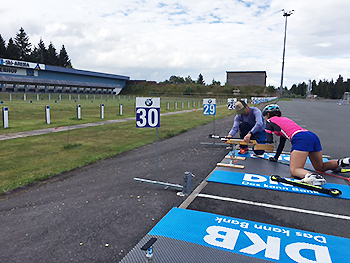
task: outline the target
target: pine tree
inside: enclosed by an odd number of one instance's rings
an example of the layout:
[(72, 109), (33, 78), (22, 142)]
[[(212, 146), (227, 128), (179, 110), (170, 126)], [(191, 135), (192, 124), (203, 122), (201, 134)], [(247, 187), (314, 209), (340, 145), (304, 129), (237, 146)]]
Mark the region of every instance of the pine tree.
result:
[(6, 58), (6, 43), (4, 39), (2, 37), (0, 33), (0, 58)]
[(10, 38), (8, 42), (6, 50), (7, 58), (17, 60), (19, 59), (19, 52), (18, 48), (15, 44), (12, 38)]
[(36, 62), (38, 63), (45, 64), (47, 55), (47, 50), (44, 43), (42, 39), (39, 40), (38, 46), (35, 53)]
[(335, 98), (340, 98), (338, 99), (342, 98), (343, 95), (345, 91), (345, 87), (346, 88), (344, 84), (343, 78), (340, 74), (335, 84), (334, 89), (335, 87), (335, 93), (334, 91), (335, 95), (334, 93)]
[(44, 63), (45, 63), (47, 55), (47, 50), (43, 41), (42, 40), (41, 38), (38, 45), (38, 62), (43, 64)]
[(204, 85), (205, 85), (204, 79), (202, 74), (200, 72), (198, 79), (197, 80), (197, 84)]
[(65, 67), (72, 68), (72, 64), (64, 45), (63, 44), (59, 54), (56, 51), (54, 46), (51, 41), (47, 49), (42, 39), (41, 39), (37, 46), (32, 49), (32, 45), (29, 41), (29, 38), (22, 26), (14, 39), (10, 38), (7, 44), (0, 34), (0, 57), (10, 59), (28, 61), (43, 64)]
[(29, 38), (22, 27), (21, 27), (19, 31), (16, 35), (15, 40), (15, 45), (17, 46), (19, 54), (19, 59), (22, 60), (26, 60), (29, 58), (31, 51), (31, 45), (33, 45), (29, 42)]
[(34, 48), (31, 53), (29, 57), (28, 61), (31, 62), (37, 63), (38, 59), (37, 61), (38, 53), (38, 49), (35, 45)]
[(58, 66), (59, 65), (57, 53), (55, 48), (51, 41), (50, 44), (48, 47), (47, 51), (47, 55), (46, 59), (45, 64), (56, 66)]
[(189, 74), (185, 79), (185, 83), (187, 84), (191, 84), (196, 82), (195, 81), (194, 82)]
[(67, 53), (64, 45), (63, 44), (59, 54), (58, 59), (58, 65), (62, 67), (68, 68), (72, 68), (71, 62)]

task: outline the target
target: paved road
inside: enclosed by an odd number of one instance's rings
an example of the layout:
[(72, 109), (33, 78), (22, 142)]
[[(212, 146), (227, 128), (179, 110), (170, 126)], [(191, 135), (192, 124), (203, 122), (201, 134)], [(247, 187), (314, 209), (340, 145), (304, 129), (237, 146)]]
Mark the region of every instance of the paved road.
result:
[[(166, 190), (150, 185), (133, 182), (134, 177), (155, 179), (155, 144), (151, 144), (115, 157), (62, 174), (43, 184), (31, 187), (19, 193), (5, 197), (0, 203), (0, 222), (1, 226), (0, 239), (0, 262), (117, 262), (174, 206), (178, 206), (184, 199), (171, 190)], [(214, 168), (227, 152), (224, 148), (200, 145), (214, 129), (211, 123), (166, 140), (159, 142), (159, 180), (167, 182), (182, 184), (184, 171), (189, 171), (195, 174), (194, 185), (199, 184)], [(294, 118), (298, 123), (315, 132), (320, 136), (324, 149), (324, 153), (336, 157), (348, 155), (347, 143), (344, 130), (348, 131), (349, 125), (350, 107), (338, 105), (333, 101), (309, 102), (300, 100), (291, 102), (279, 102), (284, 115)], [(234, 211), (241, 218), (261, 219), (265, 221), (278, 218), (263, 211), (256, 212), (255, 208), (247, 210), (240, 206), (230, 206), (230, 211)], [(216, 121), (216, 132), (224, 136), (232, 126), (232, 116)], [(263, 200), (265, 194), (268, 200), (274, 199), (267, 191), (262, 191), (259, 199)], [(308, 219), (298, 222), (291, 222), (292, 227), (297, 227)], [(281, 215), (286, 221), (291, 220), (288, 215)], [(249, 191), (240, 194), (249, 196)], [(343, 209), (349, 208), (347, 202)], [(331, 129), (330, 133), (323, 131)], [(319, 202), (315, 199), (311, 202)]]
[[(229, 218), (237, 218), (236, 222), (246, 222), (246, 220), (277, 226), (275, 229), (291, 228), (297, 230), (295, 234), (300, 236), (304, 229), (307, 234), (299, 242), (306, 241), (313, 237), (323, 238), (329, 242), (328, 246), (347, 246), (341, 243), (334, 243), (324, 235), (329, 235), (350, 238), (350, 228), (349, 223), (350, 213), (349, 200), (343, 199), (285, 192), (270, 190), (265, 187), (261, 188), (256, 188), (252, 186), (246, 186), (248, 181), (243, 185), (237, 185), (227, 184), (227, 180), (233, 179), (242, 173), (268, 175), (277, 174), (283, 176), (290, 177), (289, 166), (260, 159), (248, 158), (237, 163), (245, 166), (244, 170), (220, 167), (215, 168), (216, 175), (229, 172), (222, 183), (215, 181), (208, 182), (204, 181), (179, 208), (188, 209), (187, 215), (193, 215), (192, 211), (200, 211), (227, 217), (226, 227), (240, 230), (239, 226), (231, 228)], [(161, 262), (267, 262), (238, 254), (204, 246), (202, 242), (207, 233), (205, 229), (213, 223), (214, 215), (209, 223), (208, 214), (196, 217), (184, 218), (179, 225), (177, 217), (173, 218), (165, 224), (163, 219), (161, 226), (169, 226), (156, 234), (158, 239), (155, 248), (155, 260)], [(318, 133), (324, 143), (325, 153), (337, 149), (336, 153), (345, 156), (347, 152), (339, 152), (339, 145), (344, 142), (335, 139), (330, 143), (328, 138), (323, 138), (322, 131), (317, 131), (317, 125), (325, 118), (331, 119), (332, 125), (340, 125), (343, 121), (337, 113), (340, 109), (345, 115), (349, 114), (350, 107), (342, 108), (334, 107), (333, 102), (323, 101), (312, 103), (305, 101), (279, 102), (284, 116), (290, 116), (305, 127)], [(128, 255), (123, 262), (143, 262), (145, 256), (140, 249), (153, 235), (147, 235), (140, 242)], [(325, 175), (327, 182), (340, 184), (344, 192), (348, 191), (349, 187), (345, 180)], [(324, 108), (329, 109), (318, 122), (315, 118), (316, 109), (323, 111)], [(236, 244), (235, 248), (237, 253), (244, 244), (231, 240), (227, 237), (226, 241)], [(332, 138), (341, 138), (340, 126), (332, 132)], [(259, 258), (268, 259), (266, 254), (260, 252)], [(270, 244), (277, 251), (281, 250), (279, 244), (275, 246)], [(191, 226), (195, 227), (196, 232), (191, 231)], [(268, 226), (264, 231), (272, 231)], [(341, 261), (336, 262), (346, 262), (346, 257)], [(193, 243), (184, 242), (190, 239)], [(249, 252), (254, 258), (254, 252)], [(256, 181), (250, 183), (255, 186)], [(215, 225), (224, 226), (216, 222)], [(256, 229), (250, 228), (253, 233)], [(311, 262), (315, 257), (310, 257)], [(197, 226), (203, 224), (203, 228)]]
[[(343, 131), (350, 129), (350, 106), (339, 106), (333, 101), (322, 101), (312, 102), (304, 100), (296, 100), (291, 102), (279, 102), (283, 115), (291, 118), (304, 127), (315, 132), (320, 138), (325, 154), (334, 158), (350, 156), (349, 144), (347, 141), (348, 133)], [(268, 209), (234, 203), (227, 203), (223, 206), (221, 201), (205, 200), (196, 200), (189, 208), (204, 211), (241, 218), (254, 221), (280, 225), (322, 233), (350, 238), (350, 228), (348, 225), (348, 220), (342, 220), (292, 212), (284, 212), (278, 209)], [(350, 205), (349, 200), (343, 200), (331, 198), (323, 198), (321, 203), (320, 197), (291, 194), (252, 188), (228, 185), (209, 184), (204, 190), (204, 193), (252, 201), (260, 203), (265, 203), (290, 207), (294, 207), (306, 210), (321, 211), (329, 214), (333, 214), (350, 216)], [(290, 177), (289, 166), (268, 162), (264, 160), (249, 159), (244, 161), (245, 168), (244, 173), (254, 173), (266, 175), (277, 174), (284, 177)], [(325, 176), (328, 183), (335, 183), (347, 185), (345, 181), (334, 177)], [(228, 167), (222, 170), (230, 170)]]
[[(0, 201), (0, 262), (117, 262), (173, 207), (178, 205), (185, 199), (176, 195), (175, 191), (136, 182), (132, 179), (136, 177), (155, 180), (155, 144), (151, 144), (105, 160), (65, 173), (41, 185), (32, 187), (15, 195), (5, 196), (6, 200)], [(186, 171), (190, 171), (196, 176), (193, 181), (194, 186), (203, 180), (214, 168), (227, 152), (226, 148), (220, 147), (202, 146), (201, 142), (210, 141), (208, 135), (213, 132), (213, 124), (211, 123), (169, 139), (159, 142), (159, 180), (176, 184), (183, 184), (183, 176)], [(216, 120), (216, 131), (221, 134), (226, 134), (231, 127), (232, 116), (221, 120)]]

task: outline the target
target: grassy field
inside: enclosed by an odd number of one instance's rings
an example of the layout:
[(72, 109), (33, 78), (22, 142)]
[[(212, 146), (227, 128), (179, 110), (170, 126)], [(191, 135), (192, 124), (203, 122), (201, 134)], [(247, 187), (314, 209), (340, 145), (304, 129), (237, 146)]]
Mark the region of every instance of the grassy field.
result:
[[(23, 99), (23, 94), (16, 95), (12, 95), (12, 101), (9, 100), (9, 94), (0, 94), (0, 99), (1, 107), (7, 107), (9, 114), (9, 129), (0, 128), (0, 134), (10, 133), (38, 129), (59, 127), (85, 123), (89, 123), (101, 121), (100, 112), (101, 104), (104, 104), (104, 120), (110, 120), (131, 117), (135, 116), (135, 97), (129, 96), (97, 95), (80, 95), (79, 100), (77, 95), (72, 95), (70, 100), (67, 94), (63, 94), (60, 101), (58, 94), (52, 94), (49, 101), (48, 94), (41, 94), (38, 101), (37, 94), (26, 94), (26, 100)], [(201, 107), (202, 99), (178, 98), (161, 98), (161, 113), (191, 109)], [(50, 114), (51, 124), (46, 124), (45, 119), (45, 109), (46, 105), (50, 106)], [(77, 118), (77, 105), (81, 105), (82, 119)], [(217, 101), (217, 105), (226, 103), (225, 100)], [(122, 103), (122, 115), (120, 115), (120, 106)]]
[[(72, 169), (106, 158), (155, 141), (155, 129), (137, 129), (134, 121), (125, 122), (54, 133), (38, 136), (0, 141), (0, 193), (29, 184), (35, 181), (39, 181)], [(3, 101), (2, 105), (9, 107), (9, 118), (10, 128), (0, 128), (0, 134), (54, 127), (101, 121), (100, 116), (100, 104), (105, 103), (105, 120), (131, 117), (135, 116), (135, 99), (131, 97), (125, 97), (121, 98), (117, 96), (113, 99), (111, 95), (109, 99), (97, 99), (63, 100), (33, 100), (27, 97), (25, 101), (19, 98), (8, 101)], [(159, 130), (159, 139), (168, 138), (192, 128), (213, 121), (213, 116), (204, 116), (202, 110), (161, 117), (161, 126)], [(175, 102), (177, 102), (177, 111), (196, 108), (200, 105), (202, 100), (192, 100), (178, 99), (167, 99), (161, 99), (161, 113), (175, 111)], [(233, 114), (225, 107), (218, 107), (216, 118), (220, 118)], [(50, 105), (52, 125), (45, 124), (45, 105)], [(82, 104), (82, 119), (78, 120), (76, 116), (76, 104)], [(118, 114), (119, 103), (123, 103), (123, 117)], [(170, 109), (166, 110), (168, 102)]]

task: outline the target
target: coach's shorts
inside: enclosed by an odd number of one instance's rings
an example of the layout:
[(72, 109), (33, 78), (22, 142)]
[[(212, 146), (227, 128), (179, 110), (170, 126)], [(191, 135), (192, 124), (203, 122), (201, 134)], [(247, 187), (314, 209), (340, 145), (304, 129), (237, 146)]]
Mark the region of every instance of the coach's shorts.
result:
[(295, 150), (307, 152), (317, 152), (322, 151), (322, 149), (320, 141), (317, 135), (310, 131), (302, 131), (304, 132), (299, 132), (293, 136), (291, 141), (292, 145), (292, 147), (291, 151)]

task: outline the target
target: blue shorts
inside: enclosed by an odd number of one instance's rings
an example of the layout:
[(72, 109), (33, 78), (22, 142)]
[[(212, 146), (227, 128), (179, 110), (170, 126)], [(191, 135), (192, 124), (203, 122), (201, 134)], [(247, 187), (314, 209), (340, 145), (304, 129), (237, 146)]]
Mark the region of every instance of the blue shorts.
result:
[(291, 151), (295, 150), (307, 152), (318, 152), (322, 151), (322, 149), (320, 141), (317, 135), (310, 131), (302, 131), (304, 132), (299, 132), (293, 136), (291, 141), (292, 147)]

